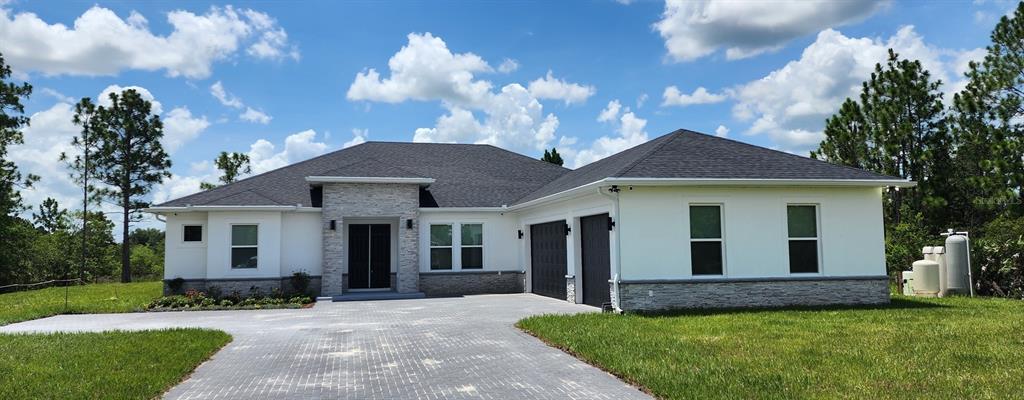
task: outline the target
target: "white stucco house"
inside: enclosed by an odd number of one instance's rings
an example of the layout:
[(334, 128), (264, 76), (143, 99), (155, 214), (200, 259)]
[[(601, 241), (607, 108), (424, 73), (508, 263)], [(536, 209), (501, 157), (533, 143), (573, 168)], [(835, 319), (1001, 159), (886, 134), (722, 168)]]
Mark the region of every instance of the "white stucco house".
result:
[(882, 220), (882, 192), (885, 187), (914, 185), (907, 181), (681, 129), (573, 171), (487, 145), (369, 142), (148, 208), (166, 219), (165, 280), (182, 278), (188, 287), (234, 289), (282, 287), (296, 270), (310, 273), (319, 296), (338, 296), (367, 290), (440, 296), (491, 293), (530, 292), (575, 302), (626, 310), (650, 310), (666, 308), (888, 303)]

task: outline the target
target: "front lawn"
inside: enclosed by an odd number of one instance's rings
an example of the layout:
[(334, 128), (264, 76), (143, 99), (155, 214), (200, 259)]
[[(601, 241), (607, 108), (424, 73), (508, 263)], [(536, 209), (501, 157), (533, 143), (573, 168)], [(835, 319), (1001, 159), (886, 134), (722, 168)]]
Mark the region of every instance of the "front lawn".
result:
[[(149, 302), (162, 295), (162, 282), (151, 282), (92, 284), (68, 287), (68, 304), (67, 313), (106, 313), (143, 311)], [(16, 322), (50, 316), (65, 313), (65, 287), (53, 287), (44, 289), (10, 293), (0, 295), (0, 326)]]
[(1022, 398), (1020, 383), (1024, 368), (1024, 302), (1014, 300), (957, 298), (937, 299), (911, 299), (895, 296), (891, 306), (876, 308), (694, 312), (667, 316), (618, 315), (610, 314), (548, 315), (528, 318), (517, 323), (520, 328), (661, 398)]
[(181, 381), (199, 365), (231, 340), (230, 335), (219, 331), (192, 329), (174, 329), (157, 331), (127, 332), (31, 334), (0, 334), (0, 399), (82, 399), (86, 398), (125, 399), (153, 399)]

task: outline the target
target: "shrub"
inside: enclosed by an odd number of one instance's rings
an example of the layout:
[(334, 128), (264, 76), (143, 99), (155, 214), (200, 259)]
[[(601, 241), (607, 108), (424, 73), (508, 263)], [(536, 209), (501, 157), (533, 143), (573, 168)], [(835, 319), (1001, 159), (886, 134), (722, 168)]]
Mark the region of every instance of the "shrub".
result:
[(980, 235), (972, 235), (972, 258), (976, 289), (979, 294), (1018, 298), (1024, 298), (1024, 217), (1018, 218), (1000, 217), (990, 222), (983, 227)]
[(290, 282), (291, 286), (295, 293), (305, 295), (309, 293), (309, 287), (311, 279), (310, 275), (304, 271), (298, 271), (294, 272), (290, 278)]
[(181, 290), (184, 285), (185, 281), (182, 277), (177, 277), (168, 281), (167, 282), (168, 286), (172, 294), (177, 294), (181, 293)]
[(213, 285), (206, 287), (207, 297), (217, 300), (221, 299), (223, 295), (222, 290), (219, 286)]

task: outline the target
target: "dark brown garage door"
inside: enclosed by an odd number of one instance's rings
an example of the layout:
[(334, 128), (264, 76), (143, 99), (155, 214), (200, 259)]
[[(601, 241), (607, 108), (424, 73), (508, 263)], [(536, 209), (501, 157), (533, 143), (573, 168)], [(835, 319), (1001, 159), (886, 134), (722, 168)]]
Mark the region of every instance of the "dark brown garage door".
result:
[(566, 238), (566, 227), (564, 221), (558, 221), (549, 223), (531, 225), (530, 229), (532, 276), (531, 280), (533, 293), (564, 300), (566, 299), (565, 275), (567, 271)]
[(600, 307), (605, 303), (610, 303), (610, 292), (608, 282), (610, 278), (609, 217), (609, 213), (580, 218), (581, 235), (583, 303), (594, 306)]

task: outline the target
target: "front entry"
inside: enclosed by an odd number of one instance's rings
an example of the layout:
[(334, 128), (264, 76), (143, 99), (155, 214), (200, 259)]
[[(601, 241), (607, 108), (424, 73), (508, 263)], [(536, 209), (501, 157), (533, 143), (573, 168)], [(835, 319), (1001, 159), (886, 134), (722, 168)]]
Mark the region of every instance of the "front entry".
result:
[(530, 230), (532, 272), (531, 276), (532, 292), (541, 295), (566, 300), (566, 289), (565, 276), (567, 272), (566, 235), (566, 225), (564, 221), (531, 225)]
[(610, 290), (609, 286), (610, 274), (609, 218), (609, 213), (580, 218), (581, 236), (583, 303), (598, 307), (610, 302)]
[(382, 289), (390, 287), (391, 248), (391, 224), (349, 224), (348, 257), (348, 276), (350, 289)]

